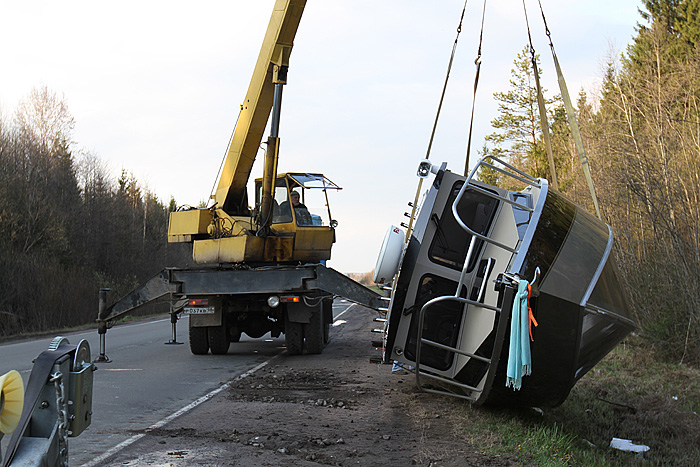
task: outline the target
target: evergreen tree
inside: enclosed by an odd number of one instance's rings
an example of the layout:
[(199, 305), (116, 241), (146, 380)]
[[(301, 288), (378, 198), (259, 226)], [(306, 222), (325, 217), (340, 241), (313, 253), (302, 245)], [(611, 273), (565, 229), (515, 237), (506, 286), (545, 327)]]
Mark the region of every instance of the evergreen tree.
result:
[[(476, 175), (478, 180), (493, 186), (498, 186), (502, 179), (502, 174), (488, 166), (481, 166)], [(502, 150), (497, 147), (490, 150), (487, 148), (486, 143), (479, 152), (479, 156), (482, 157), (487, 154), (497, 157), (504, 160), (505, 156)]]
[(678, 16), (676, 23), (676, 28), (681, 39), (687, 43), (692, 49), (700, 45), (700, 0), (686, 0), (679, 5)]
[[(486, 142), (492, 144), (494, 148), (486, 149), (486, 153), (493, 154), (497, 150), (499, 155), (506, 155), (512, 164), (537, 177), (549, 177), (550, 171), (542, 136), (535, 79), (529, 46), (525, 46), (514, 61), (514, 67), (511, 71), (510, 88), (507, 92), (494, 92), (494, 97), (498, 104), (499, 115), (490, 123), (496, 131), (485, 137)], [(551, 106), (557, 99), (545, 99), (545, 106)], [(539, 75), (543, 75), (539, 66), (539, 54), (535, 57)], [(547, 90), (542, 89), (543, 96)]]
[(656, 29), (660, 32), (656, 37), (656, 43), (659, 37), (663, 37), (663, 43), (671, 46), (663, 46), (664, 52), (677, 58), (686, 56), (691, 53), (700, 42), (700, 0), (644, 0), (643, 3), (646, 10), (639, 9), (640, 14), (647, 23), (647, 25), (638, 24), (638, 34), (629, 50), (629, 58), (633, 64), (644, 67), (644, 57), (653, 52), (658, 50), (653, 47), (654, 41), (652, 33)]

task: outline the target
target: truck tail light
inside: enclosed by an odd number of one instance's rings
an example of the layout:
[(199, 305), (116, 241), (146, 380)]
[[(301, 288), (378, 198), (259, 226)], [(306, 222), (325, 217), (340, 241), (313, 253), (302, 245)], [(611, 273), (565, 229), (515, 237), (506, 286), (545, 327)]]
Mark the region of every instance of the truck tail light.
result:
[(189, 299), (188, 303), (190, 307), (191, 306), (208, 306), (209, 304), (209, 300), (207, 299)]
[(298, 296), (284, 296), (280, 297), (281, 302), (286, 303), (296, 303), (300, 302), (300, 297)]

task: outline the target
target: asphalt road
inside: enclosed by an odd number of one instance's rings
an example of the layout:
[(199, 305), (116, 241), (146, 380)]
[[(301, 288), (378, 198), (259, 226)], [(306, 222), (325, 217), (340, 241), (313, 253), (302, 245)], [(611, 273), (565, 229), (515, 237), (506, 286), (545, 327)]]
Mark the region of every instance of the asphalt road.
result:
[[(252, 369), (285, 350), (284, 336), (274, 339), (268, 335), (259, 339), (250, 339), (244, 335), (239, 343), (232, 344), (227, 355), (194, 356), (190, 353), (187, 332), (188, 323), (186, 317), (178, 322), (178, 340), (184, 345), (164, 345), (171, 337), (171, 325), (167, 316), (163, 318), (120, 325), (109, 330), (107, 336), (107, 354), (113, 363), (99, 363), (94, 377), (92, 422), (90, 427), (78, 437), (69, 439), (70, 466), (88, 464), (94, 459), (145, 429), (152, 426), (214, 390), (222, 384)], [(48, 347), (53, 337), (49, 337), (0, 345), (0, 375), (12, 369), (19, 371), (26, 385), (32, 366), (32, 360)], [(73, 345), (84, 339), (90, 343), (93, 359), (99, 352), (99, 341), (96, 329), (85, 332), (63, 334)], [(334, 302), (334, 316), (338, 317), (353, 304), (344, 300)]]

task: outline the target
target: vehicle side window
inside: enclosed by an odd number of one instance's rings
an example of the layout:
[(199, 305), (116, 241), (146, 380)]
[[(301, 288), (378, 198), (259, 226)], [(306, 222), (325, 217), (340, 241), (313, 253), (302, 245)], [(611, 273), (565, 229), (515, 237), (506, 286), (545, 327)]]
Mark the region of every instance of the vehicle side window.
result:
[(286, 185), (283, 181), (281, 185), (279, 182), (275, 188), (275, 195), (273, 204), (274, 208), (272, 224), (287, 223), (292, 222), (292, 216), (290, 204), (288, 196), (288, 191)]
[[(429, 250), (429, 257), (434, 262), (455, 269), (461, 270), (464, 264), (471, 237), (458, 223), (452, 214), (452, 206), (462, 186), (462, 182), (457, 182), (453, 187), (448, 201), (445, 205), (440, 219), (433, 213), (432, 221), (436, 223), (436, 231)], [(463, 222), (473, 230), (482, 235), (486, 235), (498, 205), (497, 200), (481, 193), (475, 191), (467, 190), (462, 197), (458, 206), (457, 210)], [(474, 267), (478, 258), (478, 252), (483, 242), (479, 239), (467, 270), (471, 271)]]

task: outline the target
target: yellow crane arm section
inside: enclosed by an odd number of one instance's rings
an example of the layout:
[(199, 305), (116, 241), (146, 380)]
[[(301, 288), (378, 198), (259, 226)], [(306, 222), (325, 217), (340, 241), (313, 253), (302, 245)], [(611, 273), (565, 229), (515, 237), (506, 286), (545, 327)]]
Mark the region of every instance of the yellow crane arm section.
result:
[(244, 215), (248, 213), (246, 187), (255, 158), (273, 105), (274, 83), (286, 80), (286, 69), (296, 33), (307, 0), (276, 0), (274, 8), (254, 71), (228, 151), (215, 196), (216, 205), (231, 215)]

